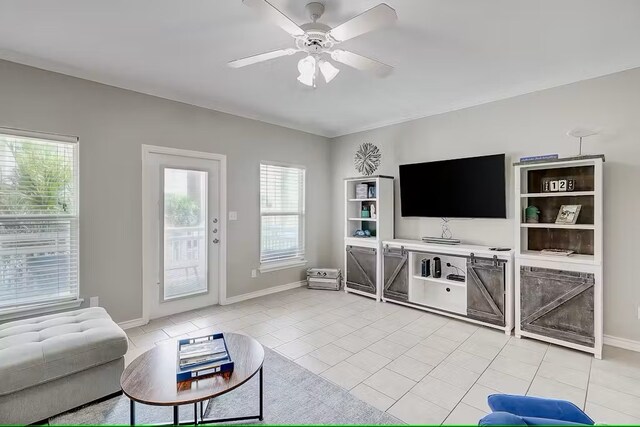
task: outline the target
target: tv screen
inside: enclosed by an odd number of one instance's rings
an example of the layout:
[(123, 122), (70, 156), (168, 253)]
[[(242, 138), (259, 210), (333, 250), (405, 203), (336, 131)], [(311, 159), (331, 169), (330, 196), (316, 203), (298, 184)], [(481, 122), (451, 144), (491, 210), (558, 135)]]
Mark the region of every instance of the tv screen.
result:
[(506, 218), (505, 181), (505, 154), (431, 162), (399, 165), (400, 184), (401, 212), (402, 217), (447, 217), (470, 218)]

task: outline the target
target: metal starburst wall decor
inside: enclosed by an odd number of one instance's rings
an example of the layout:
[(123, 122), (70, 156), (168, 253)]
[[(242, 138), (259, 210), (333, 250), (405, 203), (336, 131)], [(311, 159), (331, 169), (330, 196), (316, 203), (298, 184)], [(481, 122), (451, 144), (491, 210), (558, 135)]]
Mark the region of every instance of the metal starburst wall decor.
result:
[(355, 154), (354, 165), (358, 172), (366, 176), (372, 175), (376, 171), (380, 164), (381, 158), (381, 153), (377, 146), (371, 143), (362, 143)]

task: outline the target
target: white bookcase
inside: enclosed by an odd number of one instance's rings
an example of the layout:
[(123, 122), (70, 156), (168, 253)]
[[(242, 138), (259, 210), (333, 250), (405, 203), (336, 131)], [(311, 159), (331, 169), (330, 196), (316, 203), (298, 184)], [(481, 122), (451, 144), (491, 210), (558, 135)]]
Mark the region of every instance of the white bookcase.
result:
[[(529, 337), (591, 353), (597, 358), (601, 358), (603, 341), (603, 172), (604, 156), (597, 155), (538, 162), (523, 162), (515, 164), (515, 242), (516, 246), (515, 299), (516, 337)], [(561, 205), (582, 205), (576, 224), (559, 224), (555, 222)], [(540, 209), (539, 219), (537, 223), (526, 222), (525, 209), (530, 206)], [(570, 256), (542, 254), (543, 249), (559, 249), (575, 251)], [(551, 191), (558, 187), (553, 181), (559, 182), (573, 180), (572, 191)]]
[[(344, 269), (345, 291), (367, 296), (380, 301), (380, 293), (382, 277), (382, 260), (381, 241), (394, 238), (394, 178), (390, 176), (372, 176), (368, 177), (346, 178), (344, 195), (345, 205), (344, 242), (345, 246), (344, 259)], [(357, 185), (365, 185), (374, 189), (366, 198), (358, 197), (356, 190)], [(362, 217), (363, 206), (371, 213), (371, 205), (375, 210), (375, 217)], [(368, 231), (368, 236), (356, 236), (357, 230)]]

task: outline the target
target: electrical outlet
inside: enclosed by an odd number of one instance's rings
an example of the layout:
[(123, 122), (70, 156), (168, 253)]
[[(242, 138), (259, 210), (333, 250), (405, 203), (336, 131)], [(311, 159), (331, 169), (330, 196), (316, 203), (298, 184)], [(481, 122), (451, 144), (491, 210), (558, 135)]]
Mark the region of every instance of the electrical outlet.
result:
[(257, 276), (257, 271), (256, 269), (252, 269), (251, 272), (251, 276), (252, 278), (256, 278)]
[(238, 219), (236, 211), (229, 211), (228, 217), (229, 221), (236, 221)]
[(90, 297), (90, 307), (98, 307), (99, 305), (99, 297), (95, 296), (96, 297)]
[(637, 310), (638, 308), (638, 313), (637, 313), (639, 321), (640, 319), (640, 305), (638, 305)]

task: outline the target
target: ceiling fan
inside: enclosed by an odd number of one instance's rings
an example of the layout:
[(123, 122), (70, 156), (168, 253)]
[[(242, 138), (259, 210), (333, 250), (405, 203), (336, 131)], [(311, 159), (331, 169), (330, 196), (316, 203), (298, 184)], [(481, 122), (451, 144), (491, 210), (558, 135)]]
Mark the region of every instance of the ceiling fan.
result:
[(316, 76), (321, 73), (326, 83), (334, 79), (340, 70), (333, 65), (326, 57), (362, 71), (367, 71), (382, 77), (387, 75), (393, 70), (392, 66), (352, 52), (336, 48), (340, 43), (366, 33), (391, 24), (397, 20), (397, 15), (394, 9), (384, 3), (380, 4), (333, 28), (317, 22), (324, 12), (324, 4), (317, 2), (312, 2), (306, 5), (306, 10), (310, 16), (311, 22), (299, 26), (266, 0), (243, 0), (244, 4), (256, 10), (261, 16), (273, 22), (291, 35), (295, 41), (295, 47), (276, 50), (232, 61), (227, 64), (234, 69), (285, 56), (293, 55), (301, 51), (308, 55), (298, 62), (299, 82), (308, 86), (316, 87)]

